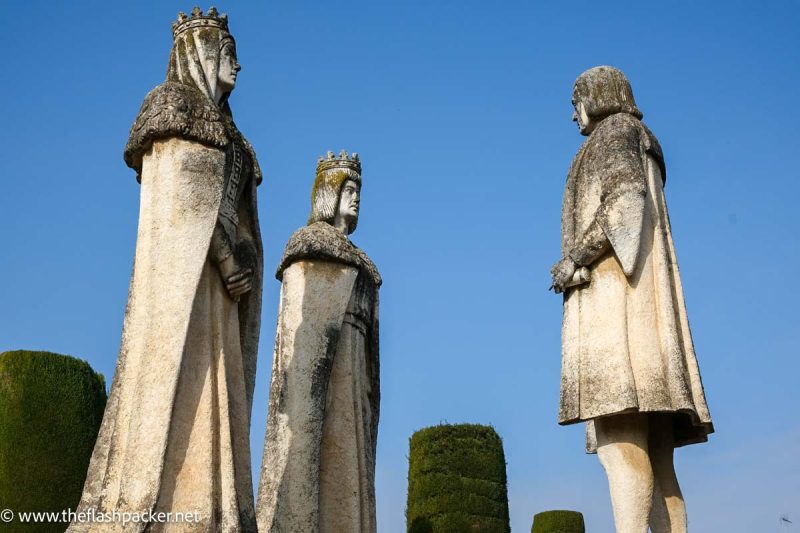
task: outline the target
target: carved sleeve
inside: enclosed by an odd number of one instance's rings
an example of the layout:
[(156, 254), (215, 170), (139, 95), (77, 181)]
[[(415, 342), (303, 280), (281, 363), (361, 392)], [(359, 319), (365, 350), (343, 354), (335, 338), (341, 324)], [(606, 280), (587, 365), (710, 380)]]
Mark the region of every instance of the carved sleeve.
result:
[(253, 193), (248, 182), (242, 195), (238, 200), (236, 232), (236, 243), (232, 242), (228, 232), (223, 224), (221, 214), (218, 218), (212, 238), (210, 254), (216, 263), (220, 263), (235, 253), (238, 263), (243, 267), (255, 268), (257, 251), (252, 232), (252, 222), (249, 208), (250, 202), (249, 195)]
[(233, 254), (233, 247), (231, 242), (230, 244), (227, 234), (218, 219), (213, 232), (210, 247), (210, 254), (212, 258), (217, 264), (221, 263), (231, 255)]
[(621, 114), (608, 118), (609, 123), (603, 125), (598, 142), (599, 155), (592, 170), (600, 178), (602, 185), (600, 204), (588, 229), (569, 253), (570, 257), (580, 266), (587, 266), (602, 256), (609, 248), (613, 249), (626, 275), (630, 275), (634, 271), (639, 248), (644, 211), (646, 188), (646, 172), (642, 162), (641, 129), (636, 118)]
[(570, 258), (579, 266), (587, 266), (591, 264), (607, 252), (610, 247), (610, 243), (602, 228), (596, 219), (591, 224), (580, 240), (576, 245), (569, 253)]
[(243, 268), (252, 268), (254, 271), (259, 268), (258, 252), (253, 234), (254, 230), (254, 224), (250, 207), (253, 203), (250, 195), (255, 194), (255, 184), (248, 184), (239, 202), (238, 211), (238, 215), (237, 240), (235, 248), (235, 252), (238, 263)]

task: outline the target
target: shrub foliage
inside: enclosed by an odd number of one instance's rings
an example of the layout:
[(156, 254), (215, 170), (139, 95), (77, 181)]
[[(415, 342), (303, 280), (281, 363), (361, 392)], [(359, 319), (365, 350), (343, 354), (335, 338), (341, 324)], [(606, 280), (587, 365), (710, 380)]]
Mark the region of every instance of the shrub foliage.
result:
[[(103, 375), (94, 372), (86, 362), (67, 356), (52, 353), (19, 350), (0, 354), (0, 502), (2, 507), (18, 512), (59, 512), (68, 508), (75, 509), (80, 499), (89, 461), (99, 429), (107, 397)], [(64, 531), (66, 524), (22, 524), (14, 520), (13, 532), (49, 532)]]
[(585, 528), (583, 516), (580, 512), (565, 510), (553, 510), (537, 513), (534, 517), (531, 533), (585, 533)]
[(493, 428), (479, 425), (461, 424), (429, 427), (416, 432), (410, 439), (409, 482), (406, 516), (408, 533), (506, 533), (510, 532), (508, 505), (506, 467), (502, 441)]

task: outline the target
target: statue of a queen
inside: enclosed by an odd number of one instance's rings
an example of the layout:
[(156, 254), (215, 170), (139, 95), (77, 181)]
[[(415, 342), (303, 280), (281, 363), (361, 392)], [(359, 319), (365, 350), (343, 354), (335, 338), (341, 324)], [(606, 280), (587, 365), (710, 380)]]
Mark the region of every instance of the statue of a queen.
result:
[(79, 510), (93, 509), (95, 513), (194, 513), (183, 523), (73, 523), (67, 531), (161, 531), (256, 532), (249, 440), (250, 421), (260, 320), (262, 272), (262, 253), (256, 206), (256, 186), (262, 179), (253, 149), (234, 125), (228, 100), (240, 68), (226, 17), (212, 8), (205, 14), (196, 7), (189, 16), (182, 13), (173, 25), (173, 43), (166, 80), (147, 95), (131, 130), (124, 155), (126, 163), (135, 170), (142, 189), (136, 253), (116, 370), (106, 411), (89, 467)]

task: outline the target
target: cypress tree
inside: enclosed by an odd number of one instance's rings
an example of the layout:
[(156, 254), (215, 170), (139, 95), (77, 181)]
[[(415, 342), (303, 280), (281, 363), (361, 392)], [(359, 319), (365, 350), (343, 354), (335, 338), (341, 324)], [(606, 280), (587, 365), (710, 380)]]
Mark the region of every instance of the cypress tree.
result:
[(585, 533), (585, 528), (583, 516), (580, 512), (565, 510), (553, 510), (537, 513), (534, 517), (531, 533)]
[[(0, 353), (0, 502), (0, 506), (16, 512), (57, 512), (76, 508), (81, 496), (90, 458), (100, 426), (107, 398), (102, 374), (95, 373), (86, 362), (67, 356), (52, 353), (20, 350)], [(22, 524), (16, 519), (8, 526), (19, 532), (64, 532), (67, 523)]]
[(501, 439), (491, 427), (469, 424), (433, 426), (416, 432), (410, 439), (409, 472), (408, 478), (409, 482), (406, 516), (408, 533), (458, 533), (463, 532), (506, 533), (510, 531), (508, 507), (506, 465)]

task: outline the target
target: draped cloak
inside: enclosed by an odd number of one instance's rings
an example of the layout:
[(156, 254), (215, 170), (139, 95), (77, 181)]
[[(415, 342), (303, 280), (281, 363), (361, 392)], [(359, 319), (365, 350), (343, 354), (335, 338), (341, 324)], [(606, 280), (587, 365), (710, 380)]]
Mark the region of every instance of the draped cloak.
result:
[(676, 446), (705, 441), (713, 429), (691, 336), (663, 189), (665, 173), (662, 151), (656, 139), (641, 121), (629, 113), (618, 113), (601, 120), (575, 156), (568, 175), (562, 212), (562, 253), (580, 260), (605, 246), (609, 249), (587, 265), (591, 272), (591, 283), (567, 289), (564, 296), (561, 391), (559, 424), (587, 421), (587, 451), (595, 451), (593, 418), (627, 412), (672, 412)]
[[(249, 432), (260, 321), (263, 260), (256, 202), (256, 187), (262, 178), (254, 151), (234, 126), (227, 103), (219, 107), (211, 100), (200, 67), (194, 63), (193, 80), (180, 74), (176, 66), (181, 57), (174, 49), (167, 81), (149, 93), (132, 128), (125, 154), (126, 163), (136, 170), (141, 186), (140, 214), (135, 257), (124, 321), (121, 345), (109, 399), (90, 463), (79, 511), (143, 513), (165, 511), (199, 513), (200, 523), (72, 523), (69, 532), (100, 531), (255, 531), (249, 444)], [(210, 247), (215, 230), (223, 231), (240, 265), (253, 268), (252, 289), (236, 302), (228, 296)], [(205, 58), (213, 63), (218, 44), (210, 41)], [(175, 47), (197, 44), (189, 31)], [(181, 508), (182, 503), (200, 502), (203, 508)]]
[[(289, 239), (276, 276), (282, 281), (269, 402), (267, 428), (257, 504), (259, 531), (276, 533), (341, 531), (371, 533), (376, 532), (374, 480), (380, 393), (378, 325), (378, 290), (382, 280), (372, 261), (341, 232), (326, 222), (316, 222), (299, 230)], [(338, 463), (355, 454), (352, 468), (332, 474)], [(341, 426), (341, 418), (355, 411), (353, 424)], [(346, 397), (350, 405), (336, 406), (336, 396)], [(340, 371), (344, 367), (356, 369), (351, 375)], [(355, 358), (363, 358), (364, 369)], [(344, 408), (333, 414), (328, 410)], [(355, 390), (352, 399), (348, 389)]]

